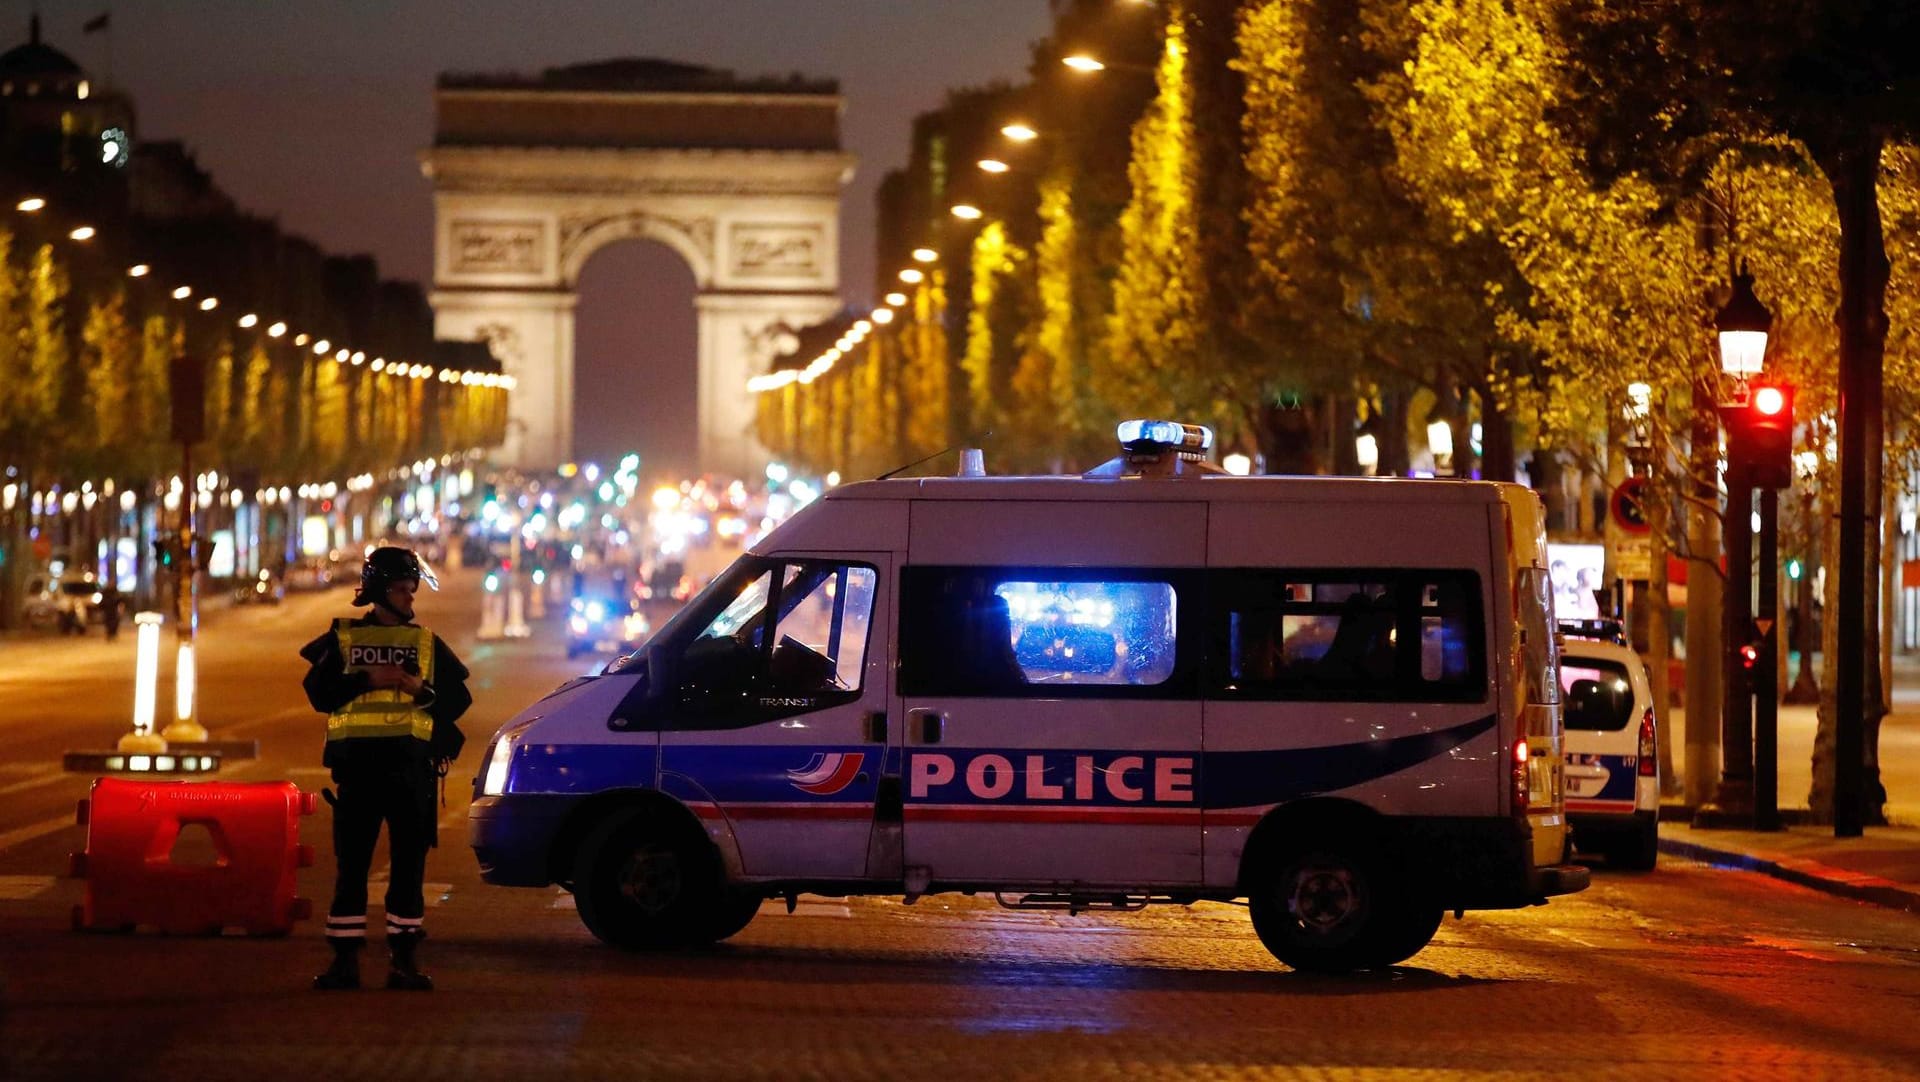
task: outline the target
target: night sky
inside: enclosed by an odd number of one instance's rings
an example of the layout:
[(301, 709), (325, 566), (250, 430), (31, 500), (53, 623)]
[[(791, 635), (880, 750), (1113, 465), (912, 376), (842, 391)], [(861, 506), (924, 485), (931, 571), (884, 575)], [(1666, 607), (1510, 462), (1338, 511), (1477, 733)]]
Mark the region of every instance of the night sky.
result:
[[(882, 174), (905, 163), (911, 117), (939, 104), (948, 88), (1023, 78), (1031, 44), (1048, 32), (1047, 0), (677, 0), (404, 0), (298, 3), (262, 0), (41, 0), (44, 39), (134, 98), (141, 139), (181, 139), (244, 210), (269, 216), (334, 253), (371, 252), (386, 275), (431, 284), (431, 193), (415, 157), (432, 139), (432, 85), (441, 71), (521, 71), (623, 56), (655, 56), (733, 70), (742, 75), (801, 73), (838, 79), (846, 99), (843, 145), (860, 160), (842, 201), (842, 294), (858, 304), (871, 304), (874, 188)], [(660, 247), (619, 245), (594, 258), (583, 277), (580, 317), (580, 452), (589, 457), (637, 446), (654, 466), (667, 466), (692, 435), (693, 328), (691, 275)], [(29, 2), (0, 0), (0, 51), (25, 39)], [(111, 32), (81, 36), (83, 21), (110, 10)]]

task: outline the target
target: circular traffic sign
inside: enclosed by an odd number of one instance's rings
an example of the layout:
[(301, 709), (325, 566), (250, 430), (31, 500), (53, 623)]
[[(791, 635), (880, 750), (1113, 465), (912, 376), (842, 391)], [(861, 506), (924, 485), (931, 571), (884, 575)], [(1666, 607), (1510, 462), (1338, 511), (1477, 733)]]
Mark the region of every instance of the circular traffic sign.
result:
[(1647, 481), (1645, 477), (1636, 476), (1625, 479), (1613, 492), (1610, 502), (1610, 514), (1616, 525), (1625, 532), (1644, 535), (1650, 531), (1645, 508)]

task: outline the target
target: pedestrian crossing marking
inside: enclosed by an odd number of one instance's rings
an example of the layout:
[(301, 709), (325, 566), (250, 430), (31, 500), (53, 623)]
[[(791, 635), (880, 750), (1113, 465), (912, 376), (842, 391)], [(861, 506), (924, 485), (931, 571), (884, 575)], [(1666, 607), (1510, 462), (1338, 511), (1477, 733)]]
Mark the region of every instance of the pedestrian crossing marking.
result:
[(15, 901), (31, 899), (50, 889), (56, 880), (54, 876), (20, 875), (0, 875), (0, 901)]

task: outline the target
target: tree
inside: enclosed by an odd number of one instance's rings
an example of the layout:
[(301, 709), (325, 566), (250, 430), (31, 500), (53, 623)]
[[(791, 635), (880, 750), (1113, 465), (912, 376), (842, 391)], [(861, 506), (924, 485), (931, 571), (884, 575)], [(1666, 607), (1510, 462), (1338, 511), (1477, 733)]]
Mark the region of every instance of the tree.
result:
[(1107, 346), (1093, 368), (1094, 391), (1125, 413), (1173, 415), (1192, 403), (1191, 380), (1205, 375), (1202, 319), (1207, 285), (1198, 262), (1192, 103), (1188, 77), (1189, 52), (1184, 5), (1175, 4), (1168, 13), (1161, 56), (1156, 69), (1157, 97), (1134, 128), (1132, 161), (1129, 170), (1133, 194), (1120, 218), (1122, 253), (1106, 335)]
[[(1654, 0), (1628, 5), (1572, 0), (1561, 23), (1571, 51), (1567, 68), (1571, 93), (1560, 119), (1589, 147), (1589, 161), (1602, 179), (1638, 171), (1671, 192), (1694, 190), (1727, 148), (1760, 145), (1782, 136), (1803, 145), (1830, 187), (1840, 227), (1838, 332), (1842, 415), (1842, 485), (1838, 552), (1840, 684), (1832, 723), (1823, 715), (1821, 739), (1847, 737), (1835, 752), (1849, 773), (1872, 758), (1879, 720), (1878, 667), (1863, 645), (1877, 628), (1876, 591), (1867, 591), (1866, 568), (1878, 565), (1879, 461), (1889, 266), (1878, 194), (1883, 154), (1889, 143), (1912, 141), (1920, 130), (1920, 9), (1904, 0), (1779, 0), (1762, 6), (1728, 0)], [(1880, 819), (1877, 778), (1859, 792), (1867, 807), (1828, 807), (1841, 834), (1856, 834), (1862, 819)]]
[(91, 304), (83, 331), (82, 369), (84, 373), (87, 424), (85, 428), (92, 465), (109, 476), (125, 477), (131, 464), (128, 453), (130, 432), (128, 401), (137, 355), (137, 341), (126, 316), (126, 294), (120, 289), (105, 302)]

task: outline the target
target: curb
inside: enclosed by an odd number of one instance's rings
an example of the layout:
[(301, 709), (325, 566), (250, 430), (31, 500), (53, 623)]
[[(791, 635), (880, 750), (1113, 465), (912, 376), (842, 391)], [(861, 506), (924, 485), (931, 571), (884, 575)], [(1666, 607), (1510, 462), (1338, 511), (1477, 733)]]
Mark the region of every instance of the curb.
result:
[(1868, 874), (1852, 872), (1804, 859), (1760, 856), (1664, 837), (1657, 843), (1660, 853), (1701, 861), (1705, 863), (1759, 873), (1826, 893), (1909, 912), (1920, 912), (1920, 892), (1908, 886)]

